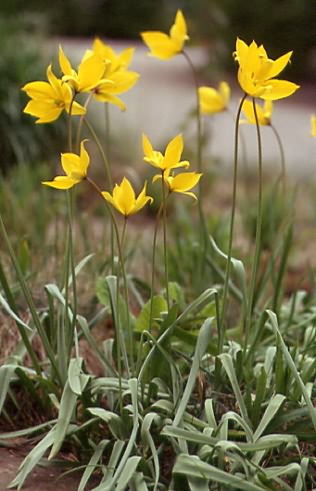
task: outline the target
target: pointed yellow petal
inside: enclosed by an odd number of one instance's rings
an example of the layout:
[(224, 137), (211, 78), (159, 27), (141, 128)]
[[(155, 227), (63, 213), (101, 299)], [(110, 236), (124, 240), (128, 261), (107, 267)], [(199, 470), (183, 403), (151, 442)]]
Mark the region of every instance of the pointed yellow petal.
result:
[(40, 124), (43, 123), (49, 123), (55, 121), (59, 117), (63, 110), (63, 108), (57, 107), (52, 101), (30, 100), (24, 109), (24, 113), (29, 114), (39, 119), (35, 122)]
[(225, 105), (223, 100), (220, 94), (214, 88), (208, 87), (199, 87), (198, 91), (199, 97), (200, 109), (202, 114), (206, 114), (210, 115), (219, 112), (223, 111), (225, 109)]
[(95, 99), (96, 99), (102, 102), (107, 103), (113, 104), (117, 106), (122, 110), (120, 111), (126, 111), (126, 106), (122, 100), (116, 96), (106, 93), (98, 93), (98, 92), (94, 95)]
[(109, 92), (113, 94), (120, 94), (125, 92), (132, 88), (139, 78), (140, 75), (138, 73), (129, 71), (119, 71), (110, 75), (110, 79), (113, 84), (112, 86), (109, 86)]
[[(246, 121), (250, 124), (256, 124), (256, 120), (254, 111), (253, 106), (253, 102), (248, 100), (245, 100), (243, 104), (242, 109), (243, 112), (246, 117)], [(259, 125), (268, 125), (272, 122), (266, 118), (264, 112), (263, 108), (257, 104), (256, 105), (256, 111), (258, 119)]]
[(178, 52), (182, 50), (184, 43), (188, 38), (189, 40), (187, 33), (187, 28), (185, 19), (181, 10), (178, 10), (176, 16), (174, 25), (171, 27), (170, 32), (170, 36), (171, 40), (175, 42)]
[[(71, 111), (71, 115), (82, 115), (86, 113), (86, 109), (78, 103), (77, 102), (73, 102), (72, 104)], [(65, 109), (68, 114), (70, 110), (70, 106), (71, 102), (69, 101), (70, 102), (66, 103)]]
[(72, 188), (75, 184), (76, 184), (81, 181), (80, 180), (74, 179), (67, 176), (56, 176), (53, 181), (45, 181), (41, 183), (48, 186), (54, 188), (63, 190)]
[(300, 87), (300, 86), (288, 81), (274, 79), (268, 81), (263, 85), (264, 89), (264, 93), (260, 97), (265, 100), (269, 100), (271, 101), (281, 99), (289, 96), (296, 92)]
[(86, 59), (81, 62), (78, 68), (79, 90), (82, 92), (89, 91), (95, 88), (102, 78), (104, 73), (105, 65), (101, 57), (97, 55), (91, 55)]
[(90, 161), (90, 159), (89, 155), (84, 146), (85, 144), (88, 140), (86, 139), (82, 141), (80, 145), (80, 156), (81, 168), (83, 175), (85, 175), (86, 177)]
[(48, 82), (41, 81), (37, 81), (35, 82), (31, 82), (27, 84), (22, 87), (22, 90), (27, 93), (28, 96), (35, 99), (39, 98), (48, 99), (53, 97), (54, 93), (51, 86)]
[(141, 33), (141, 36), (145, 44), (149, 47), (150, 51), (150, 55), (156, 57), (160, 59), (165, 60), (172, 58), (178, 52), (176, 47), (167, 34), (163, 33), (159, 31), (149, 31)]
[[(118, 211), (122, 214), (124, 215), (124, 210), (120, 208), (120, 207), (117, 202), (109, 192), (103, 192), (101, 193), (103, 197), (103, 198), (107, 201)], [(114, 195), (114, 191), (113, 189), (113, 193)], [(117, 188), (117, 185), (116, 186)]]
[(67, 75), (71, 76), (73, 71), (71, 64), (69, 60), (65, 54), (61, 45), (59, 47), (59, 62), (60, 68), (63, 74), (63, 75)]
[(196, 186), (200, 179), (202, 175), (201, 173), (189, 172), (185, 173), (181, 173), (175, 176), (172, 181), (172, 190), (178, 192), (186, 192)]
[(164, 160), (164, 168), (172, 167), (177, 164), (179, 163), (183, 150), (183, 138), (181, 134), (179, 134), (174, 138), (170, 141), (166, 148)]
[(316, 116), (314, 115), (312, 115), (310, 119), (311, 129), (311, 135), (314, 137), (316, 137)]
[(149, 196), (146, 195), (147, 185), (146, 181), (142, 189), (134, 204), (134, 206), (130, 214), (134, 214), (136, 213), (144, 207), (148, 202), (152, 203), (153, 202), (153, 198)]
[(142, 137), (143, 149), (144, 153), (146, 157), (151, 158), (151, 157), (153, 153), (153, 148), (147, 136), (143, 133)]
[(292, 55), (293, 51), (291, 51), (276, 59), (273, 63), (268, 74), (268, 78), (273, 78), (280, 74), (282, 70), (286, 67), (289, 62)]
[(67, 176), (73, 176), (75, 175), (77, 179), (78, 177), (82, 175), (81, 168), (81, 164), (80, 157), (76, 154), (68, 152), (66, 153), (62, 153), (61, 156), (61, 164), (64, 171)]

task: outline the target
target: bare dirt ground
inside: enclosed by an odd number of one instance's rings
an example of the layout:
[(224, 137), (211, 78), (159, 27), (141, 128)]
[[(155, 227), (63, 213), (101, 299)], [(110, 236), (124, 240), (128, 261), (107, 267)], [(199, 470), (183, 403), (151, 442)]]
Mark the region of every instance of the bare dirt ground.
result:
[[(37, 466), (30, 475), (26, 481), (22, 489), (24, 491), (76, 491), (80, 480), (80, 472), (63, 476), (63, 469), (52, 466), (49, 467)], [(30, 449), (29, 447), (20, 447), (18, 448), (0, 448), (0, 491), (5, 491), (10, 482), (13, 480), (17, 473), (18, 468), (21, 462)], [(97, 485), (97, 482), (91, 484), (91, 486), (86, 488), (88, 490)]]

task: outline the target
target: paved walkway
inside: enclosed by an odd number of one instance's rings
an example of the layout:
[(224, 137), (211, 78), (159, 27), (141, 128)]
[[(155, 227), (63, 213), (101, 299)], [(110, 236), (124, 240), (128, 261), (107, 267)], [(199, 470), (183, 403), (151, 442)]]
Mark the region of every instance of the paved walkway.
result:
[[(168, 61), (161, 61), (148, 56), (148, 49), (140, 42), (124, 43), (126, 42), (110, 41), (113, 48), (119, 51), (128, 46), (136, 46), (135, 55), (131, 68), (141, 74), (140, 80), (131, 91), (122, 96), (128, 108), (123, 114), (117, 107), (111, 107), (111, 124), (113, 133), (127, 153), (137, 160), (142, 160), (141, 135), (143, 131), (147, 133), (156, 148), (160, 148), (182, 129), (189, 112), (195, 107), (195, 96), (192, 77), (186, 61), (183, 56), (177, 56)], [(316, 88), (303, 84), (298, 92), (290, 98), (275, 103), (273, 118), (274, 125), (278, 130), (285, 148), (286, 165), (289, 173), (293, 176), (307, 178), (316, 177), (316, 140), (310, 136), (310, 114), (316, 111)], [(232, 166), (234, 118), (230, 113), (223, 113), (204, 119), (204, 129), (211, 132), (210, 140), (205, 151), (205, 155), (212, 155), (228, 169)], [(264, 164), (273, 170), (280, 165), (279, 151), (275, 137), (269, 127), (262, 129)], [(88, 40), (62, 40), (63, 47), (75, 63), (80, 60), (82, 54), (92, 43)], [(249, 165), (253, 165), (257, 162), (256, 135), (254, 126), (244, 125), (243, 130), (247, 143), (247, 153)], [(202, 48), (186, 48), (196, 67), (203, 66), (207, 61), (207, 54)], [(241, 94), (240, 88), (235, 83), (230, 111), (234, 116)], [(185, 142), (194, 148), (194, 121), (185, 132)], [(203, 80), (200, 85), (212, 85), (212, 81)], [(52, 43), (57, 53), (58, 41)]]

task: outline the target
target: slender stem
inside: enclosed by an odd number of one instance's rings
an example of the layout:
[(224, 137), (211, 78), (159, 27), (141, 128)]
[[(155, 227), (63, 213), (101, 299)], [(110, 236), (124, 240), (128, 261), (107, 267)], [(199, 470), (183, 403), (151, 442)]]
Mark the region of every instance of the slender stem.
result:
[[(191, 70), (193, 78), (195, 90), (196, 104), (196, 111), (197, 133), (197, 169), (200, 174), (203, 168), (202, 161), (202, 121), (199, 97), (199, 85), (196, 70), (188, 53), (182, 50), (182, 53), (188, 64)], [(199, 217), (199, 222), (200, 242), (202, 245), (202, 252), (200, 256), (199, 267), (199, 277), (203, 279), (205, 270), (204, 266), (206, 258), (207, 247), (208, 239), (208, 232), (206, 222), (203, 211), (202, 203), (203, 197), (203, 187), (202, 180), (200, 180), (198, 185), (199, 193), (198, 205)]]
[[(65, 258), (66, 256), (65, 273), (65, 304), (64, 317), (67, 328), (68, 327), (66, 340), (68, 341), (66, 367), (68, 368), (69, 359), (71, 355), (71, 350), (73, 345), (77, 311), (77, 297), (76, 280), (74, 259), (73, 240), (73, 232), (72, 228), (73, 214), (72, 190), (67, 190), (67, 211), (68, 231), (66, 245), (66, 251)], [(68, 148), (69, 152), (72, 152), (72, 108), (77, 93), (74, 90), (69, 109), (68, 126)], [(69, 297), (69, 270), (70, 268), (72, 280), (73, 302), (72, 318), (70, 323), (68, 311)]]
[(74, 90), (70, 104), (68, 114), (68, 121), (67, 125), (68, 131), (68, 148), (69, 152), (72, 152), (72, 109), (73, 105), (76, 95), (77, 95), (75, 91)]
[(286, 174), (285, 155), (283, 145), (279, 134), (277, 130), (274, 125), (271, 124), (270, 126), (274, 134), (278, 144), (280, 152), (281, 162), (281, 175), (283, 191), (284, 193), (286, 189)]
[[(102, 199), (106, 205), (108, 211), (112, 222), (117, 244), (119, 257), (121, 268), (124, 286), (127, 314), (127, 329), (129, 337), (130, 345), (130, 363), (133, 370), (134, 367), (134, 347), (132, 326), (130, 324), (130, 320), (128, 302), (128, 293), (127, 280), (124, 259), (120, 239), (118, 228), (114, 215), (110, 207), (107, 202), (103, 197), (100, 189), (98, 186), (91, 178), (87, 177), (86, 179), (94, 188), (102, 198)], [(130, 372), (127, 354), (125, 344), (121, 339), (123, 355), (125, 359), (126, 368), (128, 373), (128, 377), (130, 377)], [(118, 325), (117, 333), (120, 338), (119, 327)], [(118, 313), (119, 315), (119, 308)], [(118, 290), (118, 284), (117, 287)]]
[(111, 150), (110, 131), (110, 118), (109, 103), (105, 103), (104, 105), (105, 111), (105, 146), (107, 155), (110, 160), (111, 157)]
[(134, 356), (135, 352), (134, 349), (134, 345), (133, 330), (130, 322), (129, 303), (129, 298), (127, 278), (125, 266), (125, 262), (123, 252), (125, 236), (126, 232), (127, 220), (127, 216), (124, 217), (124, 222), (122, 234), (121, 242), (118, 246), (119, 255), (121, 266), (123, 281), (124, 292), (126, 308), (126, 313), (127, 331), (129, 339), (129, 347), (128, 351), (130, 354), (130, 364), (133, 377), (135, 374), (135, 369)]
[(83, 123), (86, 117), (87, 110), (90, 103), (93, 97), (94, 93), (94, 91), (92, 91), (87, 98), (84, 105), (86, 112), (80, 116), (80, 118), (77, 130), (76, 139), (76, 148), (79, 149), (80, 147), (80, 140), (81, 136), (82, 128)]
[(263, 186), (262, 163), (262, 147), (260, 127), (255, 102), (255, 98), (252, 98), (254, 114), (255, 115), (257, 136), (258, 150), (258, 192), (257, 215), (256, 233), (255, 242), (255, 250), (251, 276), (248, 307), (246, 315), (245, 336), (245, 352), (247, 347), (252, 318), (254, 298), (257, 274), (259, 264), (261, 248), (262, 220), (262, 202)]
[[(73, 216), (73, 197), (72, 190), (67, 190), (67, 211), (69, 231), (69, 260), (72, 279), (73, 301), (72, 315), (71, 330), (69, 340), (69, 357), (71, 351), (74, 333), (75, 329), (77, 312), (77, 292), (76, 281), (75, 266), (73, 244), (72, 226)], [(68, 302), (65, 302), (68, 310)], [(66, 282), (68, 283), (68, 278), (66, 278)], [(69, 314), (66, 312), (67, 318)]]
[(110, 166), (109, 162), (106, 155), (99, 138), (98, 138), (97, 134), (92, 125), (87, 118), (84, 118), (84, 123), (87, 127), (93, 138), (97, 146), (104, 164), (106, 174), (108, 182), (108, 186), (110, 190), (111, 189), (113, 188), (113, 184)]
[[(190, 67), (193, 76), (196, 96), (196, 102), (197, 124), (197, 166), (198, 172), (202, 172), (202, 127), (201, 114), (199, 100), (199, 95), (198, 90), (199, 86), (198, 82), (197, 75), (195, 68), (188, 54), (184, 50), (182, 53)], [(199, 182), (200, 186), (201, 186), (201, 181)]]
[(162, 194), (163, 216), (163, 237), (164, 255), (165, 277), (165, 281), (166, 295), (168, 310), (169, 312), (170, 307), (169, 288), (169, 284), (168, 263), (167, 240), (167, 233), (166, 204), (165, 186), (164, 177), (164, 171), (162, 171), (162, 180), (161, 178), (162, 186)]
[(163, 209), (163, 203), (161, 203), (157, 214), (155, 227), (154, 232), (153, 241), (152, 262), (152, 266), (151, 287), (150, 308), (149, 322), (148, 331), (151, 332), (152, 328), (153, 305), (154, 289), (155, 270), (156, 250), (156, 246), (158, 230), (162, 211)]
[[(111, 172), (110, 165), (101, 143), (93, 127), (89, 121), (84, 117), (84, 122), (91, 134), (97, 146), (104, 164), (108, 182), (109, 189), (113, 189), (113, 184)], [(111, 257), (111, 269), (113, 275), (114, 273), (114, 237), (113, 222), (111, 221), (110, 229)]]
[(239, 122), (242, 106), (248, 94), (244, 94), (243, 98), (241, 100), (237, 111), (235, 123), (234, 151), (233, 181), (233, 190), (232, 203), (230, 225), (229, 240), (228, 247), (226, 268), (224, 284), (223, 291), (223, 295), (221, 316), (220, 325), (221, 329), (223, 329), (225, 320), (228, 298), (229, 284), (230, 280), (231, 268), (232, 248), (234, 229), (236, 207), (237, 187), (238, 156), (239, 132)]

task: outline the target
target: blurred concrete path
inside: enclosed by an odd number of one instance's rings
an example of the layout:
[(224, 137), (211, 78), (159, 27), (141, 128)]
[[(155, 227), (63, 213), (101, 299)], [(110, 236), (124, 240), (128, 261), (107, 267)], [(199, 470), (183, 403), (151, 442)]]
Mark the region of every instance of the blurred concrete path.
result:
[[(146, 132), (156, 148), (160, 148), (181, 130), (190, 110), (194, 109), (196, 102), (192, 76), (184, 56), (177, 56), (167, 61), (161, 61), (149, 56), (147, 48), (140, 42), (131, 42), (109, 41), (110, 45), (119, 52), (129, 46), (135, 46), (135, 55), (130, 69), (139, 72), (141, 76), (139, 81), (130, 92), (121, 97), (127, 105), (127, 111), (122, 113), (117, 107), (111, 107), (111, 122), (112, 132), (125, 147), (138, 159), (142, 160), (141, 133)], [(279, 133), (285, 148), (287, 170), (292, 176), (306, 178), (316, 177), (316, 140), (310, 136), (310, 115), (316, 111), (316, 86), (302, 84), (301, 89), (290, 98), (275, 103), (273, 118), (273, 122)], [(211, 155), (219, 159), (228, 170), (232, 167), (233, 150), (234, 118), (241, 92), (234, 80), (233, 93), (230, 112), (204, 118), (204, 129), (211, 132), (210, 141), (204, 155)], [(276, 140), (270, 128), (266, 127), (262, 129), (264, 165), (273, 169), (280, 164), (280, 155)], [(91, 46), (92, 40), (63, 39), (52, 41), (52, 52), (57, 53), (59, 41), (75, 64), (79, 61), (85, 49)], [(256, 135), (254, 126), (244, 125), (243, 130), (247, 143), (247, 153), (249, 165), (257, 163)], [(196, 67), (202, 67), (207, 61), (207, 53), (201, 48), (186, 48)], [(192, 120), (185, 141), (193, 148), (194, 123)], [(200, 80), (201, 85), (214, 85), (214, 81)]]

